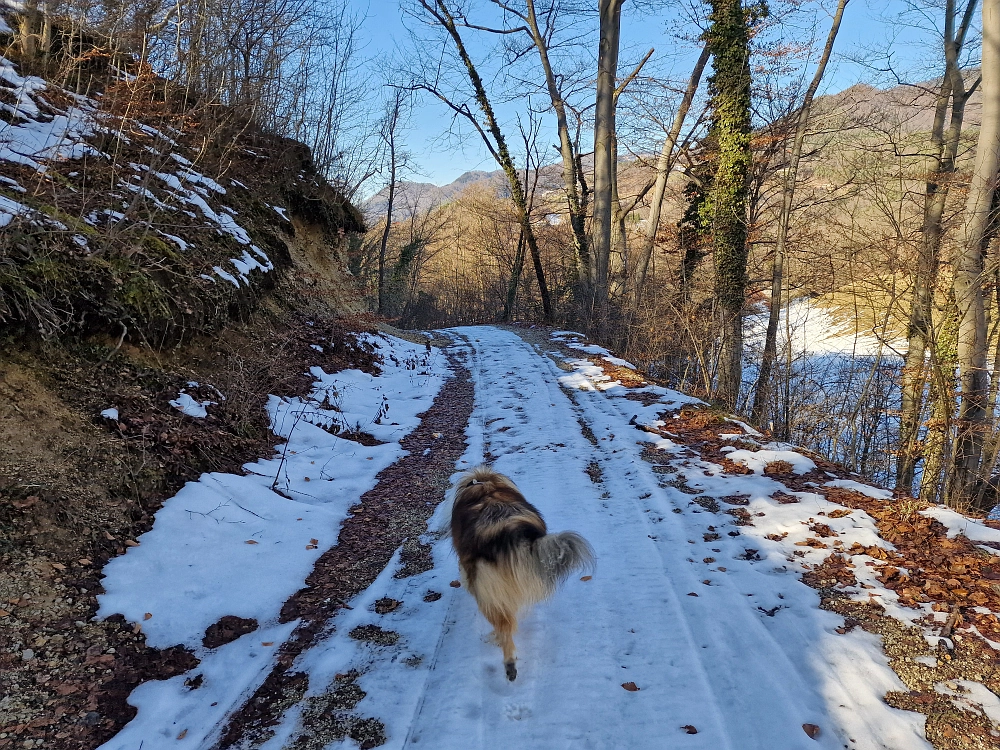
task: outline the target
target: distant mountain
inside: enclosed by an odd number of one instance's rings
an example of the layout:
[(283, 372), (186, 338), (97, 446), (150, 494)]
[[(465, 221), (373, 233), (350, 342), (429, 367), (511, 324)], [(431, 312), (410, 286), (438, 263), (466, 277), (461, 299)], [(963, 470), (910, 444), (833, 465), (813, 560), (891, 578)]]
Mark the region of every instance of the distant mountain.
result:
[[(837, 93), (817, 98), (813, 110), (814, 121), (830, 116), (837, 119), (845, 118), (856, 125), (867, 124), (902, 134), (925, 132), (931, 130), (934, 114), (935, 95), (941, 83), (939, 79), (909, 85), (899, 85), (885, 90), (865, 83), (859, 83)], [(412, 215), (453, 200), (470, 187), (477, 184), (493, 184), (499, 189), (507, 184), (502, 170), (472, 170), (464, 173), (452, 182), (442, 186), (426, 182), (403, 181), (399, 184), (394, 208), (394, 221), (405, 220)], [(384, 188), (361, 205), (371, 227), (384, 217), (389, 189)], [(561, 188), (561, 164), (546, 165), (540, 171), (538, 189), (540, 195)], [(970, 98), (966, 106), (965, 127), (978, 127), (981, 120), (981, 93), (977, 90)], [(633, 178), (622, 172), (621, 177), (626, 184), (637, 180), (635, 187), (648, 178), (648, 167), (639, 167)], [(978, 75), (978, 70), (966, 70), (966, 85), (971, 85)], [(592, 161), (589, 155), (584, 159), (585, 170), (592, 171)], [(655, 155), (647, 155), (648, 163), (655, 161)], [(622, 167), (631, 159), (622, 159)]]
[[(894, 130), (903, 133), (929, 132), (933, 123), (936, 96), (941, 80), (937, 79), (909, 85), (900, 85), (885, 90), (863, 83), (856, 84), (838, 93), (817, 98), (814, 108), (814, 115), (841, 113), (856, 122), (873, 124), (887, 132)], [(977, 89), (967, 102), (964, 120), (964, 127), (978, 127), (981, 121), (982, 105), (981, 92)], [(966, 86), (971, 86), (979, 74), (978, 70), (966, 70), (964, 74)]]
[[(412, 215), (452, 200), (469, 187), (477, 183), (501, 185), (505, 184), (505, 178), (501, 170), (488, 171), (474, 170), (464, 173), (447, 185), (441, 186), (425, 182), (402, 181), (397, 186), (393, 212), (394, 221), (407, 219)], [(385, 187), (362, 204), (362, 209), (372, 226), (384, 217), (388, 200), (388, 187)]]

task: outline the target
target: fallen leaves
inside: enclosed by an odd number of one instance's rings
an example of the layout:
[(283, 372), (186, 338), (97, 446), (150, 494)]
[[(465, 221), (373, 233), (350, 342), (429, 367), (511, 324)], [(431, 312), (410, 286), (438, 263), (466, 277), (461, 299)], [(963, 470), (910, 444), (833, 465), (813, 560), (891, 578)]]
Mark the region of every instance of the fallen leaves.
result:
[(588, 575), (585, 575), (580, 578), (581, 581), (588, 581), (592, 580), (592, 576)]
[(792, 504), (799, 503), (800, 500), (797, 496), (782, 492), (779, 491), (772, 494), (771, 497), (780, 504)]
[(255, 545), (259, 544), (259, 542), (251, 539), (252, 540), (247, 540), (243, 543), (250, 545)]
[(841, 505), (866, 511), (874, 520), (880, 535), (895, 546), (894, 550), (872, 545), (853, 544), (847, 551), (850, 555), (866, 555), (874, 559), (875, 575), (883, 585), (897, 593), (899, 605), (914, 607), (931, 601), (937, 611), (950, 611), (956, 606), (963, 608), (963, 626), (974, 626), (986, 637), (1000, 641), (1000, 619), (995, 614), (977, 609), (1000, 610), (1000, 593), (995, 582), (998, 574), (993, 565), (994, 558), (983, 555), (975, 545), (962, 535), (949, 539), (947, 529), (940, 522), (919, 513), (920, 507), (910, 503), (887, 503), (850, 490), (830, 488), (827, 493), (828, 499)]
[(635, 682), (630, 681), (628, 682), (622, 683), (622, 687), (627, 691), (632, 692), (636, 692), (640, 690), (640, 689)]
[(804, 723), (802, 727), (804, 731), (810, 738), (815, 740), (820, 734), (820, 727), (814, 724), (808, 723)]
[(786, 476), (793, 473), (794, 469), (793, 465), (790, 462), (782, 460), (776, 460), (766, 464), (763, 470), (764, 475), (769, 476)]
[(462, 583), (458, 580), (454, 580), (449, 583), (450, 587), (455, 588), (460, 588)]
[(152, 613), (146, 612), (143, 617), (143, 620), (146, 621), (150, 620), (153, 616)]
[(37, 503), (41, 497), (33, 495), (22, 499), (12, 499), (11, 502), (14, 508), (23, 510), (31, 507)]
[(693, 725), (684, 725), (679, 728), (683, 729), (687, 734), (693, 735), (698, 733), (698, 729)]
[(834, 552), (826, 558), (823, 562), (806, 571), (802, 577), (803, 582), (815, 589), (831, 588), (838, 584), (842, 586), (851, 586), (857, 583), (853, 570), (854, 566), (848, 557)]

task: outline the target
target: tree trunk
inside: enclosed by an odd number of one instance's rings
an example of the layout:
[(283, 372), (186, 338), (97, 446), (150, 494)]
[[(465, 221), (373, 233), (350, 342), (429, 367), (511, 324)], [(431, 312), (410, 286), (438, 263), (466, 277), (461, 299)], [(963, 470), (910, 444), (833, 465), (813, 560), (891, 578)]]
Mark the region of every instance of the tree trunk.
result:
[(552, 106), (556, 114), (560, 156), (562, 161), (562, 177), (573, 236), (574, 248), (574, 269), (577, 282), (585, 287), (589, 284), (589, 250), (586, 232), (586, 211), (578, 191), (578, 182), (577, 157), (570, 133), (564, 100), (549, 60), (547, 43), (538, 26), (534, 0), (526, 0), (528, 27), (539, 56)]
[(393, 207), (396, 184), (396, 168), (394, 143), (390, 144), (391, 159), (389, 192), (387, 202), (385, 225), (381, 239), (378, 261), (377, 291), (378, 297), (378, 313), (384, 316), (386, 307), (385, 270), (385, 264), (387, 252), (387, 246), (391, 228)]
[(942, 473), (950, 461), (952, 412), (955, 396), (955, 370), (957, 359), (958, 316), (954, 301), (953, 293), (949, 292), (944, 308), (940, 328), (931, 345), (931, 379), (929, 397), (931, 406), (924, 439), (924, 461), (920, 484), (919, 497), (927, 502), (938, 502), (942, 489)]
[(751, 160), (750, 147), (750, 77), (747, 17), (740, 0), (712, 0), (711, 24), (706, 36), (713, 58), (711, 135), (718, 144), (718, 160), (710, 195), (712, 214), (712, 236), (715, 266), (715, 302), (721, 340), (715, 397), (727, 407), (735, 410), (740, 391), (742, 374), (742, 314), (747, 284), (747, 236), (746, 213), (747, 179)]
[(783, 200), (779, 216), (777, 235), (772, 267), (772, 275), (770, 309), (763, 353), (754, 396), (751, 417), (756, 423), (761, 420), (770, 392), (771, 374), (776, 357), (776, 342), (782, 302), (783, 279), (787, 239), (794, 198), (798, 168), (801, 157), (804, 139), (808, 127), (812, 102), (826, 69), (848, 0), (839, 0), (825, 46), (813, 78), (805, 94), (798, 114), (793, 144), (784, 178)]
[(386, 314), (387, 299), (385, 277), (385, 266), (388, 242), (390, 235), (397, 178), (397, 160), (396, 135), (403, 104), (401, 91), (397, 89), (395, 93), (395, 98), (389, 106), (384, 123), (383, 138), (389, 150), (390, 177), (386, 211), (386, 222), (381, 239), (378, 261), (378, 275), (377, 282), (378, 308), (377, 312), (381, 315)]
[(620, 35), (620, 17), (622, 0), (599, 0), (600, 31), (594, 129), (594, 164), (592, 246), (593, 260), (591, 318), (591, 328), (603, 333), (608, 312), (609, 277), (612, 225), (612, 208), (613, 170), (617, 168), (613, 161), (615, 123), (614, 106)]
[(703, 48), (698, 60), (692, 72), (687, 88), (676, 113), (670, 130), (663, 144), (656, 166), (657, 174), (653, 189), (650, 210), (644, 229), (644, 242), (638, 256), (633, 298), (638, 307), (655, 243), (665, 190), (674, 161), (674, 151), (684, 122), (700, 83), (702, 75), (710, 54), (707, 43)]
[(954, 288), (959, 317), (958, 353), (961, 394), (956, 441), (945, 501), (953, 508), (966, 508), (974, 496), (978, 480), (984, 433), (988, 428), (988, 381), (986, 365), (987, 342), (983, 293), (983, 257), (987, 241), (1000, 158), (1000, 0), (984, 0), (982, 7), (982, 82), (983, 110), (975, 162), (965, 213), (964, 235), (953, 256)]
[(528, 248), (531, 254), (537, 277), (545, 322), (551, 323), (553, 319), (550, 296), (546, 282), (535, 235), (532, 227), (524, 189), (481, 78), (466, 48), (450, 11), (443, 0), (435, 0), (436, 11), (427, 0), (420, 0), (422, 6), (431, 13), (446, 29), (454, 44), (474, 89), (476, 101), (484, 115), (487, 128), (495, 143), (495, 148), (487, 139), (485, 133), (480, 132), (495, 159), (506, 175)]
[(26, 0), (17, 17), (18, 27), (17, 41), (22, 57), (26, 60), (33, 60), (37, 55), (37, 35), (36, 28), (39, 14), (37, 0)]
[(505, 304), (502, 316), (502, 322), (509, 322), (515, 306), (518, 286), (522, 272), (525, 253), (525, 238), (522, 230), (518, 237), (516, 251), (506, 297)]
[[(927, 170), (930, 176), (926, 183), (922, 227), (922, 239), (918, 253), (907, 333), (908, 345), (901, 377), (901, 407), (899, 449), (896, 467), (896, 488), (908, 493), (912, 491), (916, 465), (922, 455), (930, 458), (931, 445), (921, 448), (919, 437), (925, 387), (927, 383), (926, 353), (934, 344), (932, 312), (943, 232), (942, 219), (950, 186), (949, 175), (954, 172), (965, 107), (974, 87), (966, 90), (959, 64), (959, 55), (972, 18), (976, 0), (968, 0), (962, 21), (956, 33), (954, 24), (955, 12), (954, 0), (946, 0), (944, 44), (945, 73), (937, 96), (931, 134), (932, 152)], [(943, 129), (949, 100), (953, 102), (947, 135)], [(927, 484), (922, 478), (920, 494), (925, 495)]]

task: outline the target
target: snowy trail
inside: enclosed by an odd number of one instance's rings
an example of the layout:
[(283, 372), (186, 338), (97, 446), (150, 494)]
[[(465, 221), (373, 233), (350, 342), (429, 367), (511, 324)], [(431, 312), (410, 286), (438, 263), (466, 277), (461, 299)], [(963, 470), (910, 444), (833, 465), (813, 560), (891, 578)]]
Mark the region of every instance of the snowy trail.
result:
[[(591, 581), (571, 579), (555, 597), (524, 616), (516, 639), (519, 677), (511, 684), (504, 677), (499, 649), (486, 641), (489, 627), (466, 592), (447, 586), (457, 575), (457, 563), (446, 535), (435, 544), (435, 569), (403, 581), (391, 578), (393, 564), (336, 622), (336, 632), (300, 661), (315, 686), (330, 684), (334, 674), (359, 669), (358, 684), (367, 694), (354, 710), (385, 722), (388, 747), (466, 750), (495, 747), (624, 749), (665, 747), (746, 750), (825, 748), (925, 748), (923, 717), (890, 709), (880, 698), (887, 690), (900, 688), (874, 637), (860, 632), (836, 635), (843, 618), (818, 610), (816, 593), (797, 581), (798, 571), (786, 569), (784, 554), (739, 558), (762, 541), (744, 534), (730, 516), (712, 514), (691, 503), (691, 487), (718, 497), (739, 492), (767, 497), (781, 486), (766, 476), (728, 476), (682, 448), (628, 424), (637, 415), (654, 416), (667, 403), (691, 400), (670, 391), (652, 408), (624, 398), (625, 389), (584, 383), (513, 333), (493, 328), (455, 329), (466, 342), (477, 395), (464, 465), (487, 460), (512, 478), (543, 513), (551, 530), (578, 530), (595, 546), (599, 568)], [(354, 625), (373, 621), (370, 604), (383, 595), (401, 600), (405, 606), (376, 620), (402, 637), (394, 647), (359, 644), (345, 635)], [(677, 455), (674, 463), (687, 467), (681, 480), (644, 460), (641, 452), (651, 442)], [(304, 731), (299, 709), (292, 709), (267, 748), (276, 750)], [(425, 590), (443, 592), (443, 599), (429, 604), (419, 598)], [(806, 735), (803, 724), (821, 728), (816, 738)], [(433, 523), (444, 524), (448, 508), (442, 507)], [(815, 511), (828, 504), (814, 494)], [(357, 747), (350, 739), (329, 747)], [(622, 687), (630, 681), (640, 688), (633, 692)]]

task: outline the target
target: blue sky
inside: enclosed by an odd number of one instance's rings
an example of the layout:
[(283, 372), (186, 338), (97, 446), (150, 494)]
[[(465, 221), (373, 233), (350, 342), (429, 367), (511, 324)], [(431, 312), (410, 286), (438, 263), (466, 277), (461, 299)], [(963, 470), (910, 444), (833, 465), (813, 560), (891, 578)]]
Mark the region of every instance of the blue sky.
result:
[[(894, 66), (908, 73), (912, 81), (922, 78), (914, 69), (924, 68), (924, 78), (934, 75), (934, 68), (927, 65), (938, 56), (928, 32), (913, 27), (914, 22), (927, 25), (935, 20), (934, 15), (911, 14), (901, 20), (897, 16), (907, 5), (903, 0), (849, 0), (834, 55), (823, 89), (833, 93), (861, 81), (884, 83), (891, 77), (856, 61), (869, 56), (865, 50), (892, 49)], [(440, 137), (449, 120), (449, 112), (439, 103), (424, 100), (413, 112), (406, 138), (407, 148), (413, 158), (413, 173), (409, 179), (445, 184), (471, 169), (494, 170), (496, 165), (475, 135), (458, 142)], [(652, 62), (659, 70), (685, 80), (698, 52), (694, 45), (680, 42), (674, 34), (680, 23), (677, 2), (646, 3), (646, 7), (638, 7), (633, 0), (627, 0), (622, 10), (622, 67), (651, 48), (657, 49)], [(376, 61), (390, 59), (405, 60), (411, 43), (406, 26), (414, 24), (411, 19), (404, 20), (397, 0), (370, 0), (363, 28), (368, 54)], [(801, 7), (806, 10), (791, 25), (775, 33), (790, 42), (804, 37), (803, 28), (816, 18), (820, 36), (824, 39), (829, 27), (829, 15), (816, 0), (808, 0)], [(466, 42), (485, 67), (489, 64), (489, 49), (470, 32)], [(509, 125), (516, 117), (518, 104), (498, 104), (499, 117)], [(832, 0), (824, 0), (823, 5), (832, 10)]]

